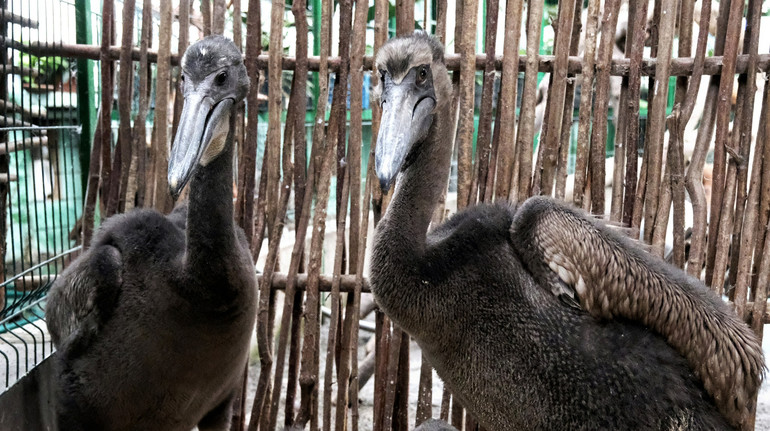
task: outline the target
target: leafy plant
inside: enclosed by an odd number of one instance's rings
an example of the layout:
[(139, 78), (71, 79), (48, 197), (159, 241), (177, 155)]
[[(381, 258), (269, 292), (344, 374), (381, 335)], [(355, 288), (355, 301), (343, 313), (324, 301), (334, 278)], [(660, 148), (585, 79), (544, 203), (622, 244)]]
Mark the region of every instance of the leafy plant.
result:
[(37, 79), (33, 81), (32, 75), (23, 75), (22, 78), (24, 82), (30, 83), (35, 82), (39, 84), (54, 84), (57, 75), (70, 68), (70, 62), (66, 59), (61, 57), (55, 56), (38, 57), (32, 54), (22, 53), (16, 65), (37, 71), (38, 75)]

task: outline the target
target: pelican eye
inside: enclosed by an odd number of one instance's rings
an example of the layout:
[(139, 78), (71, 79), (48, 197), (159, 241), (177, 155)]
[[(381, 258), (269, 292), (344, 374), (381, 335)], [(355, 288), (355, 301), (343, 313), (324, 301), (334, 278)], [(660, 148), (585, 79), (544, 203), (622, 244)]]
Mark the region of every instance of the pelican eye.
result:
[(228, 76), (226, 71), (222, 71), (217, 75), (215, 79), (215, 83), (220, 86), (224, 84), (226, 81)]
[(427, 70), (427, 66), (421, 66), (419, 70), (419, 79), (422, 81), (426, 79), (427, 77), (428, 72)]

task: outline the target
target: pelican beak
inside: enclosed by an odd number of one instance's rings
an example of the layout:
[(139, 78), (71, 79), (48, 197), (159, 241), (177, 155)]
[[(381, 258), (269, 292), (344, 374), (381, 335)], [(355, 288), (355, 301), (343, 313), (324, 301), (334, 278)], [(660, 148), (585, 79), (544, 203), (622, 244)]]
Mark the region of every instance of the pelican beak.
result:
[(382, 118), (375, 153), (375, 168), (383, 192), (387, 192), (396, 176), (401, 170), (407, 155), (417, 142), (421, 142), (427, 135), (433, 120), (433, 111), (436, 101), (431, 78), (417, 82), (417, 68), (413, 68), (397, 85), (386, 75), (381, 96)]
[(197, 92), (192, 92), (185, 96), (185, 101), (176, 135), (170, 153), (168, 169), (168, 182), (171, 195), (176, 199), (189, 180), (196, 168), (201, 162), (202, 157), (214, 138), (221, 134), (223, 123), (228, 123), (230, 109), (233, 104), (233, 100), (229, 98), (216, 102), (208, 95)]

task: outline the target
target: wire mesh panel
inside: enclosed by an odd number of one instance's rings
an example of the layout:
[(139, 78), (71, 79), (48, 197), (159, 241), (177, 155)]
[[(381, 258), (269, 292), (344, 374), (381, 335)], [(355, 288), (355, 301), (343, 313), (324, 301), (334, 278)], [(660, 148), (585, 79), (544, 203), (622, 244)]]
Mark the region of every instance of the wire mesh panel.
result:
[(52, 352), (53, 346), (44, 321), (45, 294), (57, 273), (78, 249), (71, 233), (82, 211), (83, 183), (80, 154), (81, 123), (78, 110), (78, 85), (87, 86), (88, 82), (79, 83), (76, 78), (78, 64), (74, 59), (53, 55), (34, 55), (28, 47), (52, 47), (66, 43), (75, 43), (75, 34), (70, 27), (75, 21), (75, 4), (56, 0), (25, 1), (5, 0), (0, 5), (3, 48), (0, 63), (3, 74), (0, 90), (0, 246), (2, 253), (0, 295), (0, 391), (9, 386)]

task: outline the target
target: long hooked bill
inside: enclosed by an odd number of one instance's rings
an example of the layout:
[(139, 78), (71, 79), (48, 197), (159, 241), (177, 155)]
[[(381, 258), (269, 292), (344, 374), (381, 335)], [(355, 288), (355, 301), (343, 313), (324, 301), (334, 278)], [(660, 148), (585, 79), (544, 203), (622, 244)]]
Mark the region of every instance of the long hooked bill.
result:
[(226, 114), (234, 102), (230, 99), (225, 99), (215, 104), (212, 98), (206, 95), (195, 92), (186, 96), (184, 106), (175, 138), (170, 153), (168, 169), (168, 182), (171, 195), (176, 199), (194, 172), (210, 142), (217, 125), (222, 120), (228, 118)]
[(383, 101), (381, 123), (375, 153), (375, 165), (381, 188), (385, 193), (389, 189), (393, 180), (401, 169), (407, 155), (414, 144), (426, 136), (432, 121), (432, 112), (435, 105), (435, 98), (421, 93), (413, 88), (413, 81), (405, 79), (402, 83), (387, 86), (381, 96)]

